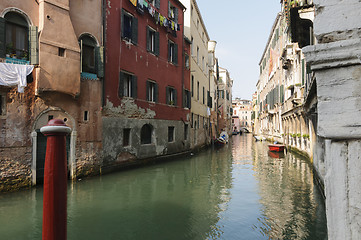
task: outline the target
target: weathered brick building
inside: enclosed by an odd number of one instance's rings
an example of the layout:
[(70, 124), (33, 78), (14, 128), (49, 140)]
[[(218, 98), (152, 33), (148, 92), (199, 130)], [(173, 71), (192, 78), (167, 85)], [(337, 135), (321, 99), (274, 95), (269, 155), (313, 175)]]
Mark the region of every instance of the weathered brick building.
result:
[(103, 43), (102, 24), (102, 0), (93, 1), (45, 0), (36, 1), (6, 0), (0, 2), (0, 46), (1, 70), (8, 66), (14, 69), (14, 75), (20, 78), (24, 86), (24, 77), (20, 72), (23, 64), (33, 65), (32, 79), (28, 78), (24, 93), (19, 93), (17, 87), (10, 84), (10, 78), (2, 76), (2, 83), (0, 87), (0, 129), (0, 190), (6, 190), (10, 185), (19, 187), (39, 183), (42, 179), (42, 169), (44, 164), (46, 139), (39, 131), (40, 127), (44, 126), (50, 118), (59, 118), (63, 120), (73, 129), (67, 140), (68, 164), (69, 175), (73, 177), (80, 175), (98, 172), (101, 164), (100, 151), (102, 147), (101, 140), (101, 100), (103, 69), (102, 64), (102, 47)]

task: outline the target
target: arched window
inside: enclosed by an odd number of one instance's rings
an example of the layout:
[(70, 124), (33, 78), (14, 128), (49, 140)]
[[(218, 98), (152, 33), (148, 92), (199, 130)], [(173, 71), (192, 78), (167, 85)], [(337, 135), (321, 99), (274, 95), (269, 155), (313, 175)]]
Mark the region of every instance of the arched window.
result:
[(97, 44), (96, 42), (91, 36), (87, 35), (82, 35), (79, 40), (79, 43), (81, 48), (82, 72), (92, 73), (96, 74), (97, 72), (96, 59)]
[(152, 142), (152, 135), (153, 127), (149, 124), (145, 124), (141, 129), (141, 144), (151, 144)]
[(4, 15), (5, 23), (5, 37), (6, 55), (20, 59), (29, 60), (29, 27), (27, 22), (25, 18), (21, 15), (15, 12), (9, 12)]

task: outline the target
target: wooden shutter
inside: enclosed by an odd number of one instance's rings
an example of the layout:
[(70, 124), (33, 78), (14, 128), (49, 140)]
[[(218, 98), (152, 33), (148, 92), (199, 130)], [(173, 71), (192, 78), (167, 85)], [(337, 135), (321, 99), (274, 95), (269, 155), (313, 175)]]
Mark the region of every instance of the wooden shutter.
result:
[(0, 58), (5, 58), (6, 52), (6, 46), (5, 41), (6, 43), (5, 39), (6, 41), (5, 34), (5, 19), (0, 17)]
[(137, 78), (134, 74), (132, 77), (132, 87), (131, 85), (132, 89), (132, 96), (130, 97), (137, 98)]
[(149, 97), (150, 82), (148, 81), (146, 81), (146, 100), (149, 101), (150, 99), (149, 100), (150, 95)]
[(177, 64), (178, 64), (178, 45), (174, 43), (174, 63)]
[(151, 51), (151, 38), (150, 33), (150, 29), (147, 25), (146, 30), (146, 48), (148, 52)]
[(29, 56), (30, 64), (39, 64), (39, 52), (38, 33), (38, 27), (36, 26), (30, 26), (29, 29)]
[(155, 85), (155, 93), (154, 94), (155, 98), (155, 102), (158, 102), (159, 96), (158, 84), (156, 82)]
[(95, 50), (96, 50), (96, 58), (97, 76), (100, 78), (104, 77), (104, 47), (102, 46), (97, 46)]
[(160, 9), (160, 0), (155, 0), (155, 7), (158, 9)]
[(160, 37), (159, 32), (155, 32), (155, 55), (159, 56), (160, 48), (160, 39), (159, 41)]
[(119, 77), (119, 86), (118, 91), (118, 95), (121, 99), (124, 95), (124, 73), (122, 72), (120, 72)]
[(132, 19), (132, 42), (133, 44), (137, 44), (138, 38), (138, 19), (134, 17)]
[(187, 104), (186, 105), (187, 95), (187, 90), (185, 89), (183, 89), (182, 102), (182, 107), (185, 108)]

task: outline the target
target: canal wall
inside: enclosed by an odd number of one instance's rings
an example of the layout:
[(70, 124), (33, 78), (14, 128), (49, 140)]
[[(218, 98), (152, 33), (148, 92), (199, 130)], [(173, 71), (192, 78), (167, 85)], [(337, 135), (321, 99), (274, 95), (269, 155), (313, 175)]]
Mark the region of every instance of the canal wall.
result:
[(317, 137), (324, 139), (323, 144), (317, 144), (319, 154), (324, 152), (324, 177), (326, 200), (326, 210), (329, 239), (361, 239), (361, 184), (361, 177), (360, 173), (361, 167), (361, 130), (359, 122), (361, 118), (361, 96), (360, 92), (361, 72), (361, 24), (359, 16), (361, 15), (361, 2), (354, 0), (339, 1), (335, 0), (325, 1), (315, 0), (316, 10), (316, 15), (314, 29), (319, 45), (310, 46), (303, 49), (307, 59), (315, 75), (317, 83), (317, 112), (318, 116)]

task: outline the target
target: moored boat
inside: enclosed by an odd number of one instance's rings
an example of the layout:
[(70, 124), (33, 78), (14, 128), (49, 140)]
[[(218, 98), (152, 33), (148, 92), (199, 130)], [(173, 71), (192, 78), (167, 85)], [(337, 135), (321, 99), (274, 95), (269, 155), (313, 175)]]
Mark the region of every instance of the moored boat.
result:
[(269, 147), (269, 151), (280, 152), (284, 151), (285, 147), (285, 145), (279, 144), (269, 144), (268, 147)]

